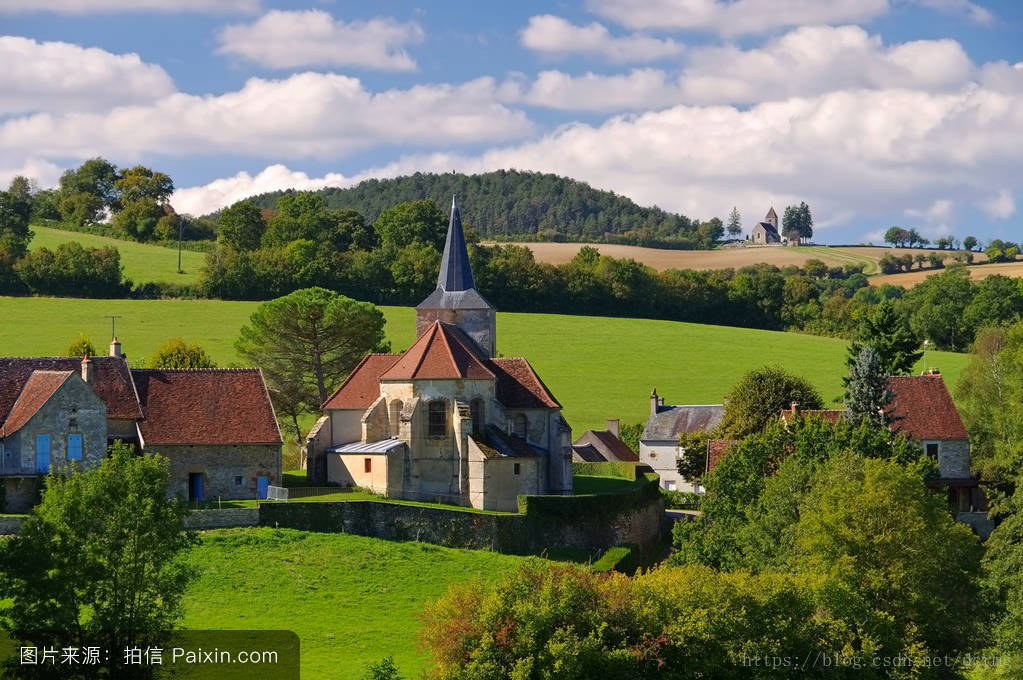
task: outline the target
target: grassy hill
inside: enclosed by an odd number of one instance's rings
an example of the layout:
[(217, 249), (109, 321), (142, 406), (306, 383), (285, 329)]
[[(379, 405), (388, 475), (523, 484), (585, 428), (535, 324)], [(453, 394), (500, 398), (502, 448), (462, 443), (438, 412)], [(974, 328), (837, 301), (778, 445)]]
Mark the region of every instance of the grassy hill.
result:
[[(745, 371), (767, 364), (779, 364), (809, 379), (828, 401), (841, 395), (846, 342), (838, 339), (788, 333), (664, 321), (617, 318), (501, 313), (498, 318), (498, 351), (505, 356), (525, 356), (563, 405), (566, 418), (576, 433), (603, 426), (608, 417), (619, 417), (625, 422), (644, 422), (648, 414), (650, 389), (655, 386), (668, 403), (717, 403)], [(130, 360), (141, 361), (166, 338), (180, 336), (200, 343), (222, 367), (239, 361), (232, 347), (238, 332), (258, 303), (202, 300), (98, 300), (0, 297), (0, 356), (63, 354), (70, 340), (80, 331), (90, 335), (101, 350), (109, 338), (110, 323), (104, 315), (121, 315), (116, 329)], [(383, 307), (393, 350), (403, 350), (414, 341), (414, 309), (399, 307)], [(954, 386), (969, 356), (933, 351), (927, 354), (926, 365), (941, 369), (950, 388)]]
[(107, 247), (114, 247), (118, 249), (126, 277), (137, 283), (153, 282), (172, 283), (185, 285), (198, 283), (201, 268), (206, 254), (187, 250), (182, 252), (182, 264), (183, 274), (178, 274), (178, 250), (156, 245), (146, 244), (91, 234), (61, 230), (37, 225), (30, 227), (35, 234), (30, 244), (30, 251), (44, 247), (54, 250), (58, 245), (68, 242), (78, 242), (84, 247), (98, 248)]
[(424, 603), (442, 595), (452, 583), (475, 578), (494, 580), (524, 559), (485, 551), (456, 550), (415, 542), (402, 543), (342, 534), (326, 534), (262, 528), (205, 531), (202, 544), (190, 551), (189, 562), (200, 569), (200, 579), (187, 591), (184, 626), (193, 629), (280, 629), (296, 631), (301, 641), (301, 675), (304, 680), (352, 680), (362, 677), (366, 665), (391, 655), (405, 678), (417, 678), (429, 658), (417, 650), (416, 637), (422, 624), (418, 616)]

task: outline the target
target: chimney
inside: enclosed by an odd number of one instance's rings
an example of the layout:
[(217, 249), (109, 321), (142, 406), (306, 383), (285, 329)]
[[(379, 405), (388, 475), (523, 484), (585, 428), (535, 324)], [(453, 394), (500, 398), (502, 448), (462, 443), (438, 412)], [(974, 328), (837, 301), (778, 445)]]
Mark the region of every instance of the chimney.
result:
[(93, 378), (94, 369), (93, 362), (86, 353), (81, 363), (81, 378), (87, 383), (91, 383)]
[(795, 401), (791, 401), (791, 409), (792, 413), (794, 416), (799, 414), (799, 403)]
[(607, 421), (607, 430), (612, 434), (617, 437), (619, 436), (619, 430), (620, 420), (616, 418), (611, 420), (610, 417)]
[(109, 346), (109, 355), (113, 357), (121, 357), (121, 344), (115, 336), (112, 340)]
[(658, 411), (659, 402), (657, 393), (654, 387), (650, 396), (650, 415), (656, 415)]

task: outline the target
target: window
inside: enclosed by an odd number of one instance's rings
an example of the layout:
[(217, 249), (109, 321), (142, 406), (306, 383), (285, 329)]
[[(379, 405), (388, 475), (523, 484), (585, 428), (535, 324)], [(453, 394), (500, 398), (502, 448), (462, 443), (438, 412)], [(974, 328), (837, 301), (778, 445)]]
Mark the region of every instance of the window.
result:
[(398, 437), (400, 433), (400, 422), (401, 412), (403, 408), (403, 401), (395, 399), (390, 404), (390, 428), (392, 437)]
[(243, 483), (243, 476), (239, 475), (238, 475), (234, 477), (234, 482), (236, 486), (241, 486)]
[(517, 414), (514, 419), (514, 426), (513, 433), (521, 438), (526, 439), (527, 437), (527, 417), (523, 414)]
[(364, 458), (364, 473), (372, 473), (372, 458)]
[(73, 433), (68, 435), (67, 448), (67, 460), (82, 460), (83, 443), (82, 439), (83, 435)]
[(676, 490), (676, 482), (673, 480), (666, 480), (665, 483), (665, 489), (668, 490)]
[(477, 436), (482, 435), (484, 427), (484, 412), (483, 399), (477, 398), (472, 400), (471, 405), (471, 411), (473, 434)]
[(431, 437), (444, 437), (447, 433), (447, 413), (446, 402), (439, 400), (429, 402), (429, 430), (428, 435)]
[(939, 447), (938, 443), (927, 443), (926, 446), (926, 452), (928, 457), (932, 459), (937, 459)]
[(515, 463), (514, 466), (514, 475), (519, 475), (520, 473), (520, 463)]

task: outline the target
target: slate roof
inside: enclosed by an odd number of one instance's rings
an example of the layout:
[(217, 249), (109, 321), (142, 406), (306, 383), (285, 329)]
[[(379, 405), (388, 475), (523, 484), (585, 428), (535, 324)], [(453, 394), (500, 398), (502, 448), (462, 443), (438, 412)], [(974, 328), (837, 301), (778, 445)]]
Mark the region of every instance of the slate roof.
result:
[[(121, 357), (97, 356), (91, 358), (93, 362), (93, 378), (90, 385), (95, 393), (107, 405), (107, 418), (137, 420), (142, 417), (127, 361)], [(67, 371), (80, 373), (82, 357), (18, 357), (14, 358), (0, 358), (0, 422), (5, 421), (27, 382), (34, 371)]]
[(444, 379), (492, 379), (496, 376), (487, 366), (488, 359), (480, 354), (475, 344), (456, 326), (436, 321), (416, 341), (393, 365), (380, 376), (381, 380)]
[(641, 436), (643, 441), (666, 441), (677, 440), (681, 432), (690, 433), (700, 431), (711, 431), (719, 425), (723, 417), (724, 407), (721, 403), (713, 405), (675, 405), (658, 407), (658, 412), (649, 418)]
[(449, 224), (436, 288), (416, 309), (489, 309), (493, 306), (482, 297), (476, 289), (457, 203), (453, 196)]
[(639, 458), (621, 439), (610, 431), (606, 430), (587, 430), (576, 440), (575, 445), (583, 446), (588, 445), (595, 447), (603, 459), (609, 461), (616, 461), (638, 462)]
[(132, 374), (145, 417), (138, 425), (146, 446), (165, 444), (279, 444), (283, 441), (261, 371), (257, 369), (133, 369)]
[(772, 205), (764, 218), (777, 218), (777, 214), (774, 209)]
[(591, 444), (579, 445), (575, 444), (572, 446), (573, 454), (576, 455), (582, 462), (607, 462), (603, 455)]
[(487, 425), (486, 430), (486, 444), (494, 449), (503, 456), (512, 457), (536, 457), (540, 455), (539, 451), (518, 435), (509, 434), (492, 425)]
[(401, 354), (368, 354), (362, 360), (320, 408), (327, 409), (365, 409), (372, 405), (380, 395), (379, 381), (381, 376), (400, 358)]
[(768, 235), (780, 238), (779, 232), (773, 224), (766, 222), (761, 222), (756, 225), (762, 227)]
[(13, 405), (5, 421), (1, 423), (3, 436), (8, 436), (16, 432), (28, 422), (73, 373), (72, 371), (37, 371), (32, 372)]
[(889, 383), (894, 395), (889, 411), (894, 417), (893, 430), (904, 433), (916, 440), (941, 439), (968, 439), (969, 435), (940, 374), (928, 374), (914, 376), (896, 376), (891, 378)]

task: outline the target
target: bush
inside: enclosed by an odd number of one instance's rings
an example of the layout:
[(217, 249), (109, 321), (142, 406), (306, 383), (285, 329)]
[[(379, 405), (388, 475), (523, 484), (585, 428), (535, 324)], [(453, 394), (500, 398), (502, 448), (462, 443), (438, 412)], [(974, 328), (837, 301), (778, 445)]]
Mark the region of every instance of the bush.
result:
[(120, 297), (127, 292), (122, 273), (119, 253), (116, 248), (83, 248), (78, 242), (69, 242), (58, 245), (56, 252), (44, 247), (25, 256), (15, 267), (21, 279), (32, 293), (72, 297), (113, 298)]
[(703, 495), (698, 493), (673, 490), (661, 489), (661, 494), (667, 509), (699, 510), (701, 506)]

